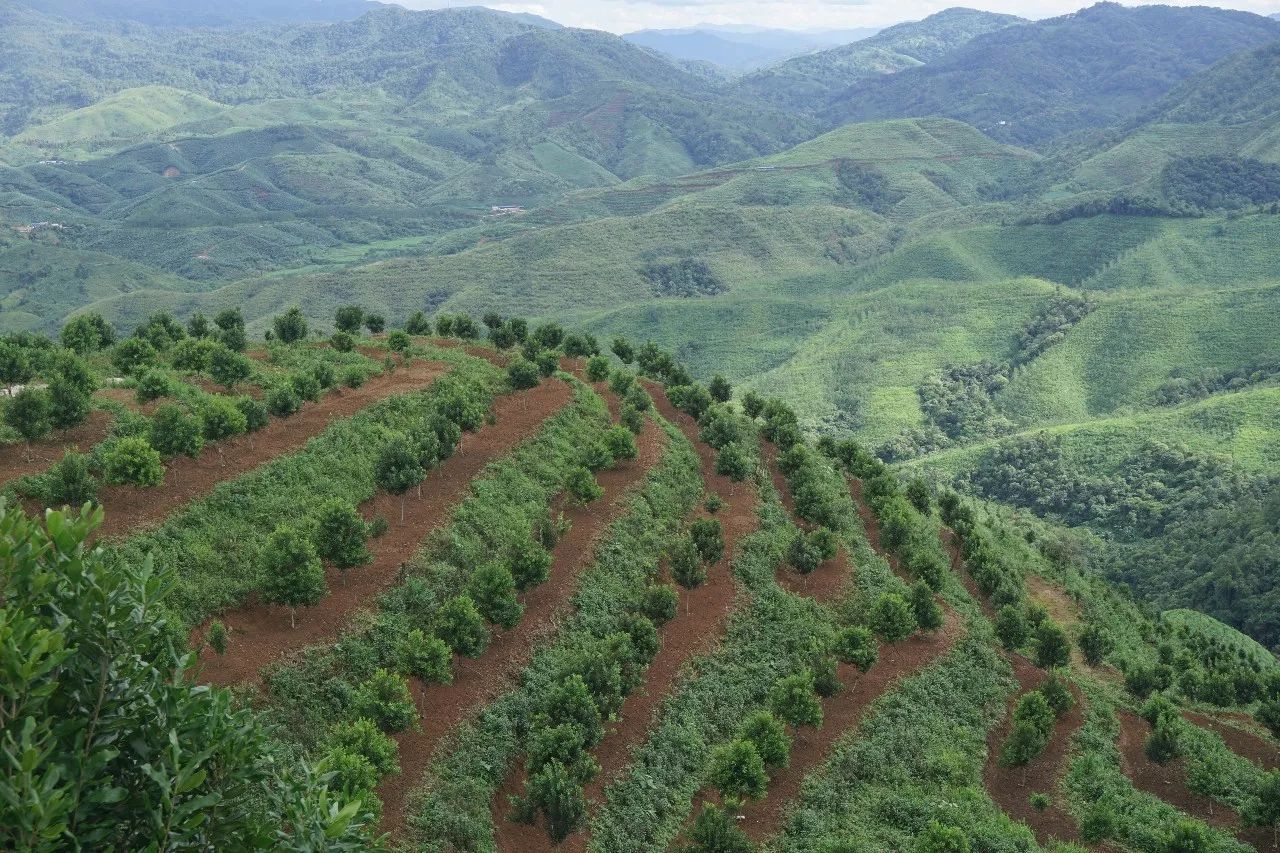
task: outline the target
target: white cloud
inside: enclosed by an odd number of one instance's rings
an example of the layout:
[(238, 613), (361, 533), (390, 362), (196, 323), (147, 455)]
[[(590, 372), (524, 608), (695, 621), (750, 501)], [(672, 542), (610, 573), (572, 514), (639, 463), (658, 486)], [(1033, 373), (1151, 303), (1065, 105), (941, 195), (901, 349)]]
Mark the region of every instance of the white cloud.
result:
[[(536, 14), (570, 26), (594, 28), (620, 33), (646, 28), (684, 27), (700, 23), (727, 24), (748, 24), (789, 29), (842, 28), (864, 26), (883, 26), (907, 20), (916, 20), (957, 5), (1036, 18), (1050, 17), (1074, 11), (1082, 5), (1081, 0), (742, 0), (733, 3), (726, 0), (544, 0), (540, 2), (484, 2), (480, 0), (396, 0), (409, 8), (433, 8), (486, 5), (506, 11)], [(1233, 0), (1230, 7), (1265, 14), (1280, 12), (1280, 0)], [(1205, 5), (1205, 0), (1159, 0), (1168, 5)]]

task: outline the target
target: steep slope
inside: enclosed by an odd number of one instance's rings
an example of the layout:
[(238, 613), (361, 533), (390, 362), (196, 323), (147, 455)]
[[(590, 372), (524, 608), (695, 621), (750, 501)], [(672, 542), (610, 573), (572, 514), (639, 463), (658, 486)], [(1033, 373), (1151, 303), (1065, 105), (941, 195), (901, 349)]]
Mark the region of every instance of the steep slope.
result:
[[(381, 9), (348, 23), (235, 32), (156, 29), (106, 22), (92, 26), (42, 15), (10, 1), (0, 5), (0, 21), (8, 35), (1, 51), (0, 104), (4, 111), (2, 130), (14, 134), (31, 124), (92, 103), (121, 90), (146, 85), (167, 85), (230, 104), (276, 98), (321, 96), (334, 101), (393, 99), (438, 115), (468, 114), (531, 98), (555, 98), (602, 80), (625, 80), (679, 94), (710, 94), (709, 85), (657, 56), (606, 33), (541, 27), (514, 16), (475, 8), (413, 13), (395, 6)], [(56, 79), (47, 72), (51, 67), (61, 70)]]
[(1127, 8), (1111, 3), (1101, 3), (1071, 15), (1007, 28), (976, 38), (950, 55), (925, 67), (858, 83), (838, 98), (825, 114), (833, 122), (941, 114), (968, 122), (1003, 141), (1041, 146), (1081, 130), (1112, 124), (1142, 109), (1188, 77), (1232, 53), (1254, 48), (1280, 37), (1280, 24), (1257, 15), (1216, 9), (1151, 6)]
[[(647, 335), (671, 311), (703, 323), (706, 311), (741, 310), (760, 299), (795, 301), (794, 309), (808, 314), (799, 291), (779, 283), (804, 275), (829, 275), (890, 245), (890, 232), (929, 211), (961, 207), (1010, 162), (1020, 162), (1030, 155), (995, 143), (965, 125), (943, 120), (919, 120), (846, 127), (779, 155), (668, 181), (645, 181), (609, 189), (582, 191), (513, 222), (501, 221), (444, 239), (425, 257), (399, 259), (269, 281), (236, 283), (206, 297), (182, 297), (183, 306), (237, 300), (251, 319), (267, 316), (303, 288), (313, 296), (308, 311), (324, 317), (335, 303), (357, 294), (396, 318), (421, 306), (480, 311), (504, 304), (540, 316), (588, 317), (630, 306), (648, 318), (616, 321), (641, 323)], [(154, 309), (131, 297), (102, 307), (123, 320)], [(681, 271), (689, 263), (704, 271), (688, 283)], [(673, 326), (662, 330), (664, 338), (685, 332)]]
[(1184, 82), (1085, 156), (1072, 175), (1074, 185), (1084, 189), (1107, 189), (1155, 181), (1164, 167), (1176, 158), (1209, 156), (1245, 158), (1280, 163), (1280, 41), (1251, 51), (1234, 55)]
[[(48, 220), (67, 227), (57, 234), (60, 244), (112, 253), (194, 281), (223, 280), (339, 257), (346, 262), (374, 253), (413, 251), (451, 229), (484, 221), (493, 206), (536, 205), (578, 188), (608, 186), (643, 174), (668, 176), (775, 152), (811, 135), (810, 124), (727, 96), (658, 56), (605, 33), (543, 27), (514, 16), (475, 9), (417, 13), (387, 8), (348, 23), (229, 34), (105, 24), (92, 30), (12, 4), (0, 8), (15, 37), (3, 46), (9, 76), (0, 80), (0, 103), (11, 129), (25, 128), (4, 147), (4, 160), (29, 165), (3, 169), (0, 216), (17, 227)], [(53, 87), (46, 67), (63, 68), (66, 80)]]
[(759, 71), (744, 78), (734, 86), (735, 93), (791, 109), (818, 111), (826, 107), (833, 98), (860, 80), (898, 72), (938, 60), (978, 36), (1023, 22), (1022, 18), (962, 8), (953, 8), (932, 15), (920, 21), (900, 24), (886, 29), (871, 37), (843, 46), (796, 58)]

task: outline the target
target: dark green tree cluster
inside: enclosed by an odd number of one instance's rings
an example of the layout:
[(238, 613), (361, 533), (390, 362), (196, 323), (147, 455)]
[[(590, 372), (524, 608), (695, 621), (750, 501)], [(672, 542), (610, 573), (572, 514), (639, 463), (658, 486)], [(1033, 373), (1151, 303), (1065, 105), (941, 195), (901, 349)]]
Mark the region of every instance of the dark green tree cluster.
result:
[[(135, 566), (84, 545), (102, 515), (51, 515), (44, 526), (30, 521), (19, 510), (0, 504), (0, 546), (10, 558), (0, 579), (0, 621), (7, 626), (0, 643), (0, 679), (7, 737), (0, 741), (0, 757), (8, 770), (0, 779), (0, 848), (18, 850), (52, 850), (70, 845), (106, 849), (365, 850), (378, 847), (368, 835), (371, 814), (326, 777), (290, 758), (251, 712), (235, 705), (226, 691), (199, 686), (186, 674), (193, 658), (181, 651), (163, 617), (168, 578), (149, 565)], [(102, 689), (104, 672), (110, 672), (110, 690)]]
[(690, 298), (716, 295), (729, 289), (706, 262), (699, 259), (686, 258), (679, 261), (664, 263), (656, 262), (648, 264), (640, 270), (641, 275), (653, 286), (656, 295), (661, 297)]
[(1020, 698), (1014, 711), (1012, 728), (1001, 747), (1000, 762), (1006, 766), (1015, 766), (1023, 768), (1023, 782), (1025, 786), (1027, 766), (1042, 753), (1052, 737), (1056, 721), (1072, 708), (1074, 700), (1063, 675), (1055, 672), (1050, 675), (1039, 689), (1027, 692)]
[(4, 423), (20, 436), (28, 445), (45, 437), (52, 431), (65, 432), (86, 422), (92, 409), (92, 396), (98, 385), (87, 363), (72, 349), (55, 346), (50, 341), (34, 336), (11, 336), (0, 340), (0, 382), (11, 388), (20, 388), (4, 405)]
[(605, 635), (564, 656), (557, 662), (558, 670), (553, 676), (551, 688), (534, 714), (524, 742), (528, 777), (523, 795), (513, 799), (514, 817), (530, 824), (542, 815), (549, 837), (557, 843), (579, 828), (585, 819), (586, 805), (583, 788), (600, 770), (590, 752), (604, 737), (604, 721), (617, 712), (626, 695), (642, 683), (642, 672), (659, 648), (655, 623), (638, 611), (625, 614), (619, 631)]

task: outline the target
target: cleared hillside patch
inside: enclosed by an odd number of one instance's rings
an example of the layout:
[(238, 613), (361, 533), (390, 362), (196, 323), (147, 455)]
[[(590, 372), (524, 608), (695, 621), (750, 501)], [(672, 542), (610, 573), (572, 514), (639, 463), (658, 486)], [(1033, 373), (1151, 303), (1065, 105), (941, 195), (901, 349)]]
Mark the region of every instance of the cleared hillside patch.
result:
[(414, 701), (425, 728), (419, 732), (404, 732), (398, 738), (403, 771), (401, 777), (391, 777), (378, 789), (385, 805), (383, 827), (400, 837), (406, 832), (411, 811), (409, 799), (419, 781), (416, 771), (429, 766), (440, 742), (457, 725), (508, 687), (510, 679), (532, 660), (540, 640), (556, 630), (556, 623), (568, 613), (580, 574), (593, 563), (601, 537), (626, 510), (632, 493), (662, 458), (666, 437), (655, 423), (647, 420), (638, 441), (639, 458), (597, 473), (596, 479), (604, 494), (596, 501), (583, 507), (567, 502), (558, 510), (568, 524), (568, 531), (554, 546), (550, 580), (531, 589), (523, 596), (524, 613), (517, 627), (497, 634), (481, 658), (460, 668), (449, 685), (429, 685), (418, 680), (413, 683)]
[(697, 476), (697, 457), (674, 428), (664, 429), (668, 444), (660, 462), (650, 471), (642, 489), (631, 496), (620, 516), (607, 528), (594, 552), (594, 562), (580, 573), (571, 611), (529, 652), (528, 666), (511, 670), (518, 682), (503, 681), (499, 688), (507, 690), (481, 709), (440, 746), (413, 807), (411, 834), (425, 843), (489, 847), (495, 828), (492, 814), (493, 798), (514, 769), (523, 749), (524, 726), (552, 688), (565, 681), (564, 671), (580, 665), (582, 653), (601, 644), (616, 631), (654, 577), (657, 561), (702, 488)]
[[(265, 666), (290, 651), (337, 637), (355, 612), (396, 581), (401, 570), (423, 542), (445, 526), (454, 507), (470, 487), (472, 480), (488, 466), (534, 435), (541, 425), (570, 402), (571, 392), (563, 383), (546, 383), (532, 391), (496, 398), (492, 412), (497, 424), (466, 436), (450, 458), (429, 474), (423, 485), (424, 498), (410, 498), (404, 522), (394, 521), (385, 534), (370, 541), (371, 563), (343, 573), (329, 569), (329, 592), (317, 607), (309, 608), (297, 627), (285, 622), (280, 608), (258, 602), (218, 615), (227, 628), (236, 654), (218, 654), (207, 648), (202, 651), (202, 677), (212, 683), (227, 685), (255, 678)], [(370, 520), (379, 516), (396, 520), (401, 499), (380, 493), (359, 506), (363, 516)]]

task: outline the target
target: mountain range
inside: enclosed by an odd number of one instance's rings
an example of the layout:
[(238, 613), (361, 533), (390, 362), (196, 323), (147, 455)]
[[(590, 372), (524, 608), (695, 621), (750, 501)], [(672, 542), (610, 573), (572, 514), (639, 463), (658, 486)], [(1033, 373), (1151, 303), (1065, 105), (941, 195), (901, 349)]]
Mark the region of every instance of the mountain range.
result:
[(31, 0), (26, 5), (45, 13), (75, 20), (132, 21), (155, 26), (180, 27), (233, 27), (240, 28), (269, 23), (331, 22), (352, 20), (382, 5), (373, 0), (226, 0), (215, 5), (199, 0)]
[[(3, 0), (0, 57), (1, 328), (10, 331), (56, 329), (71, 314), (92, 307), (127, 328), (161, 306), (180, 314), (240, 306), (255, 333), (306, 292), (305, 308), (319, 322), (352, 298), (395, 319), (417, 310), (509, 311), (658, 340), (703, 376), (722, 370), (737, 384), (787, 398), (809, 430), (857, 437), (928, 476), (1043, 508), (990, 480), (991, 462), (1042, 428), (1064, 436), (1055, 463), (1077, 473), (1099, 467), (1097, 446), (1129, 447), (1136, 461), (1152, 434), (1200, 454), (1235, 453), (1230, 469), (1251, 483), (1280, 471), (1269, 388), (1245, 382), (1173, 407), (1157, 402), (1201, 374), (1230, 373), (1265, 361), (1273, 344), (1277, 183), (1280, 24), (1262, 16), (1204, 8), (1098, 6), (1040, 22), (958, 8), (725, 81), (622, 38), (474, 8), (425, 12), (382, 7), (349, 22), (199, 30), (103, 21), (90, 26)], [(1064, 344), (1023, 362), (1014, 343), (1065, 292), (1102, 295)], [(1204, 589), (1170, 570), (1157, 545), (1125, 579), (1166, 606), (1189, 605)], [(1260, 569), (1247, 594), (1213, 605), (1213, 613), (1273, 644), (1280, 636), (1262, 617), (1273, 573)], [(1136, 534), (1084, 513), (1069, 520), (1127, 555), (1175, 528)], [(986, 391), (946, 372), (986, 361), (1007, 367)], [(932, 410), (925, 387), (937, 380), (966, 415), (953, 423)], [(1200, 577), (1230, 574), (1215, 564)]]
[(731, 72), (749, 71), (794, 56), (854, 42), (873, 36), (878, 30), (874, 28), (801, 32), (797, 31), (703, 25), (690, 28), (662, 30), (644, 30), (627, 34), (623, 37), (633, 43), (660, 51), (677, 59), (707, 62)]

